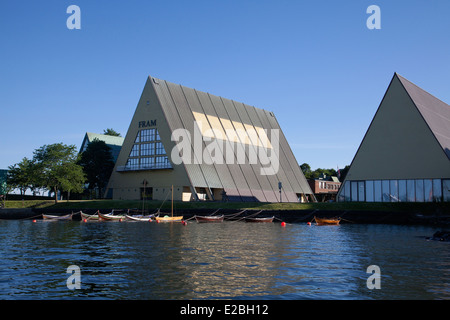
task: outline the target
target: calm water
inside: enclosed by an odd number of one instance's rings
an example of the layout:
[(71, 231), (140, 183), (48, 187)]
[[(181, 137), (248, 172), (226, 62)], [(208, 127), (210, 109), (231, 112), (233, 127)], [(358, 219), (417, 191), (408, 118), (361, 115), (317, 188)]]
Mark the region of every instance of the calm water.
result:
[[(225, 222), (221, 224), (198, 224), (191, 221), (188, 225), (129, 222), (96, 222), (56, 221), (52, 222), (23, 220), (25, 221), (0, 221), (0, 299), (450, 299), (450, 243), (427, 241), (424, 237), (431, 236), (437, 229), (426, 227), (371, 225), (310, 226), (297, 224), (281, 227), (279, 223), (269, 224), (252, 224), (241, 222)], [(71, 264), (81, 267), (81, 290), (69, 290), (66, 285), (69, 275), (66, 271)], [(381, 289), (368, 289), (366, 283), (370, 274), (366, 273), (368, 265), (379, 265), (381, 272)]]

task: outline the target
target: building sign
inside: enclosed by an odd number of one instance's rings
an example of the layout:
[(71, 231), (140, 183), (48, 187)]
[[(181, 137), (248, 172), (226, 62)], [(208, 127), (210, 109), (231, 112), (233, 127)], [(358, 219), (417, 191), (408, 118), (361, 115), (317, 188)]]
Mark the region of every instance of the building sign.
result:
[(139, 128), (143, 128), (152, 127), (156, 126), (156, 118), (155, 120), (139, 121)]

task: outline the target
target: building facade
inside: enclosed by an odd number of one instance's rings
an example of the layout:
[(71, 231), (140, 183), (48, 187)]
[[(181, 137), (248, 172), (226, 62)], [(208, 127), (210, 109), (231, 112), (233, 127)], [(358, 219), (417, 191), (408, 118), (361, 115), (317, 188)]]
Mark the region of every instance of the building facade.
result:
[(187, 201), (196, 200), (245, 201), (278, 202), (281, 198), (283, 202), (315, 201), (314, 196), (285, 138), (273, 113), (268, 111), (149, 76), (136, 109), (107, 188), (111, 191), (113, 199), (166, 199), (172, 185), (174, 186), (174, 199)]
[(335, 177), (322, 177), (317, 179), (308, 179), (308, 182), (318, 202), (335, 201), (336, 197), (342, 183)]
[(430, 94), (399, 75), (395, 74), (353, 160), (342, 187), (338, 195), (338, 201), (395, 202), (417, 202), (450, 201), (450, 106)]

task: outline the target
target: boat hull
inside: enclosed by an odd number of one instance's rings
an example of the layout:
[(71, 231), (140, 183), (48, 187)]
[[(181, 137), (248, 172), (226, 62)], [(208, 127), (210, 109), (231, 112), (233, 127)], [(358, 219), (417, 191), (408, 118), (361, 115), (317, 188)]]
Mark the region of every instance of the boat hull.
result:
[(98, 214), (99, 216), (99, 220), (102, 221), (122, 221), (126, 219), (125, 215), (113, 215), (112, 213), (108, 214), (103, 214), (99, 212)]
[(44, 220), (72, 220), (72, 216), (73, 214), (64, 215), (60, 216), (54, 215), (43, 214), (42, 216)]
[(134, 221), (147, 222), (151, 222), (154, 216), (134, 216), (126, 215), (126, 219), (130, 221)]
[(273, 222), (274, 217), (267, 217), (265, 218), (245, 218), (245, 222), (256, 223), (269, 223)]
[(99, 216), (98, 214), (94, 214), (92, 215), (81, 212), (81, 216), (82, 220), (99, 220)]
[(183, 216), (174, 216), (172, 217), (166, 216), (162, 217), (157, 217), (155, 218), (157, 222), (181, 222), (183, 220)]
[(222, 216), (195, 216), (196, 221), (199, 223), (218, 223), (223, 222), (224, 218), (224, 215), (220, 215)]
[(320, 226), (329, 225), (339, 225), (340, 221), (340, 219), (336, 218), (319, 218), (315, 217), (316, 225)]

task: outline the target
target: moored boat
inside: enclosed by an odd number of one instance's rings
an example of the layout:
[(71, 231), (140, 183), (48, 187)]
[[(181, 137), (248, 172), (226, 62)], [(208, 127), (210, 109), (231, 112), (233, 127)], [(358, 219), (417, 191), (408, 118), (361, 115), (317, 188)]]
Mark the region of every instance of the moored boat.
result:
[(327, 225), (338, 225), (341, 219), (339, 218), (320, 218), (314, 217), (315, 221), (316, 221), (316, 225), (320, 226)]
[(110, 221), (122, 221), (126, 219), (126, 216), (124, 215), (114, 215), (113, 212), (112, 212), (108, 214), (103, 214), (99, 212), (98, 211), (99, 219), (99, 220)]
[(159, 222), (181, 222), (183, 220), (183, 216), (170, 216), (166, 215), (162, 217), (155, 217), (156, 221)]
[(80, 213), (81, 215), (82, 220), (99, 220), (99, 214), (98, 216), (99, 211), (98, 211), (94, 214), (88, 214), (81, 211)]
[(154, 218), (154, 215), (146, 215), (148, 216), (142, 215), (125, 215), (126, 219), (132, 221), (150, 222), (152, 221), (152, 218)]
[(73, 213), (65, 215), (57, 216), (59, 215), (54, 215), (42, 214), (43, 219), (46, 220), (72, 220)]
[(258, 218), (254, 217), (249, 217), (245, 218), (246, 223), (247, 222), (262, 223), (269, 223), (273, 222), (274, 216), (270, 217), (262, 217)]
[(173, 216), (173, 211), (174, 213), (173, 206), (173, 184), (171, 190), (172, 194), (171, 211), (171, 216), (166, 215), (161, 217), (159, 215), (155, 217), (156, 221), (159, 222), (182, 222), (183, 220), (183, 216)]
[(216, 216), (199, 216), (195, 215), (195, 217), (196, 221), (200, 223), (215, 222), (223, 222), (224, 218), (224, 215)]

